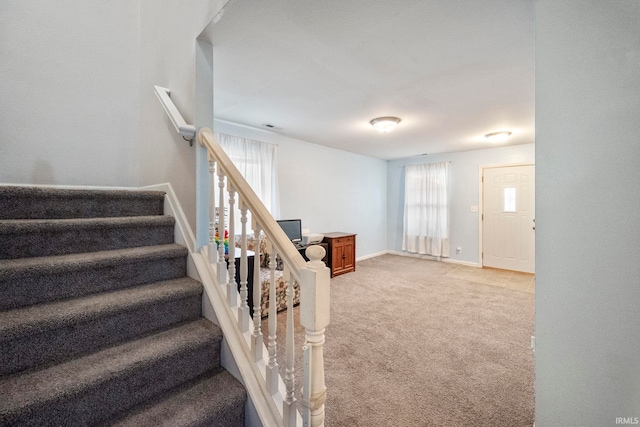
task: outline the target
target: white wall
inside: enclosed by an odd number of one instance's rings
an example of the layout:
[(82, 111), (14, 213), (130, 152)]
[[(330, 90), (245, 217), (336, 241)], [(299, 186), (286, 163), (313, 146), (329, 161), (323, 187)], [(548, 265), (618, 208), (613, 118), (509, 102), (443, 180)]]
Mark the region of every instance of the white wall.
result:
[(171, 182), (194, 228), (195, 222), (195, 149), (175, 133), (153, 92), (154, 84), (172, 88), (172, 98), (188, 121), (195, 123), (195, 39), (227, 1), (193, 0), (188, 5), (174, 0), (115, 0), (107, 2), (94, 0), (73, 0), (57, 1), (33, 0), (26, 2), (2, 2), (0, 17), (0, 97), (5, 101), (0, 104), (0, 182), (7, 183), (112, 186), (140, 186)]
[[(388, 192), (388, 241), (389, 249), (398, 252), (402, 250), (404, 203), (404, 169), (405, 165), (451, 161), (450, 168), (450, 244), (451, 250), (450, 259), (460, 262), (478, 264), (479, 260), (479, 229), (478, 212), (471, 212), (471, 206), (479, 206), (479, 168), (483, 166), (534, 162), (535, 150), (534, 144), (521, 145), (463, 152), (457, 152), (407, 158), (390, 161), (388, 165), (388, 180), (387, 184)], [(462, 254), (455, 254), (457, 246), (462, 248)]]
[(603, 2), (595, 0), (537, 0), (536, 5), (536, 131), (537, 195), (536, 360), (536, 427), (572, 426), (615, 426), (617, 418), (640, 417), (640, 226), (640, 166), (640, 1)]
[(139, 109), (138, 75), (139, 65), (138, 27), (139, 19), (138, 1), (67, 0), (63, 1), (32, 0), (28, 1), (3, 1), (0, 6), (0, 165), (0, 183), (119, 186), (133, 186), (137, 184), (137, 149)]
[(196, 91), (195, 66), (196, 38), (222, 8), (228, 0), (192, 0), (187, 3), (174, 0), (140, 0), (140, 133), (140, 184), (144, 186), (165, 182), (171, 183), (190, 222), (190, 226), (195, 230), (196, 194), (195, 176), (196, 172), (196, 153), (197, 143), (192, 147), (176, 133), (161, 105), (156, 98), (153, 87), (157, 85), (171, 89), (171, 98), (187, 122), (196, 125)]
[(386, 250), (386, 210), (387, 202), (386, 161), (322, 146), (286, 137), (276, 133), (217, 121), (214, 123), (215, 131), (271, 143), (278, 145), (278, 173), (282, 219), (301, 218), (303, 228), (309, 228), (311, 232), (331, 232), (338, 231), (356, 233), (357, 250), (356, 257), (360, 258)]

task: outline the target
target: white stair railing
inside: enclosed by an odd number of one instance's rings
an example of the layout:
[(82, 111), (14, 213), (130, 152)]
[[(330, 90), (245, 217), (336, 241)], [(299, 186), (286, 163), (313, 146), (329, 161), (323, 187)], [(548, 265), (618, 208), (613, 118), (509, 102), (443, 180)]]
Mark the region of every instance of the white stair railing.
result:
[(195, 126), (186, 123), (182, 116), (170, 98), (170, 90), (156, 85), (154, 88), (155, 93), (170, 119), (177, 133), (181, 135), (186, 141), (192, 141), (196, 134), (196, 130)]
[[(284, 426), (295, 427), (299, 418), (297, 409), (300, 405), (303, 426), (323, 427), (326, 396), (323, 354), (325, 330), (329, 323), (329, 270), (322, 261), (325, 251), (321, 246), (310, 246), (305, 252), (310, 261), (306, 262), (216, 141), (210, 129), (199, 129), (197, 141), (207, 149), (210, 175), (210, 189), (209, 245), (203, 250), (224, 297), (226, 310), (236, 318), (238, 333), (245, 336), (246, 350), (259, 373), (259, 379), (277, 407)], [(276, 254), (282, 259), (287, 301), (286, 343), (284, 362), (285, 370), (284, 380), (278, 376), (276, 333), (277, 326), (275, 273), (276, 265)], [(302, 368), (303, 386), (301, 403), (296, 401), (295, 395), (294, 294), (297, 285), (300, 292), (300, 323), (305, 329), (304, 360)], [(259, 237), (262, 233), (268, 241), (266, 252), (270, 255), (269, 274), (268, 349), (264, 343), (262, 324)], [(248, 281), (247, 216), (250, 212), (252, 221), (251, 228), (256, 239), (253, 274), (253, 317), (249, 315), (250, 308), (247, 303)], [(236, 283), (235, 213), (240, 215), (240, 242), (239, 283)], [(228, 232), (229, 244), (225, 245), (225, 232)]]

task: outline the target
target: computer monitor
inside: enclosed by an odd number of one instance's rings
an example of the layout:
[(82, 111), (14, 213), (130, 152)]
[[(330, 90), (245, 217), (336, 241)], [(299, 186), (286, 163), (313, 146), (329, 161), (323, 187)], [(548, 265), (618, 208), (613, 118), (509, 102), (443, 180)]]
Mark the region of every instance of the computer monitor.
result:
[(277, 220), (277, 222), (291, 241), (297, 243), (302, 241), (302, 236), (301, 219), (289, 219), (287, 220)]

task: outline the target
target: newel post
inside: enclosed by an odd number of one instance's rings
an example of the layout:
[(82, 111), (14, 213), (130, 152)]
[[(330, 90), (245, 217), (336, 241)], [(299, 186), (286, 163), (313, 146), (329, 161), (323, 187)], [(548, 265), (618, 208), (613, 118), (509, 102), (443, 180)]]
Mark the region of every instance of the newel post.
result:
[(325, 328), (330, 324), (330, 271), (322, 261), (326, 250), (320, 246), (312, 246), (307, 248), (305, 253), (310, 260), (301, 272), (300, 295), (300, 323), (306, 329), (304, 352), (303, 407), (303, 423), (312, 427), (324, 427), (324, 412), (326, 397), (326, 392), (324, 372), (323, 347), (325, 339)]

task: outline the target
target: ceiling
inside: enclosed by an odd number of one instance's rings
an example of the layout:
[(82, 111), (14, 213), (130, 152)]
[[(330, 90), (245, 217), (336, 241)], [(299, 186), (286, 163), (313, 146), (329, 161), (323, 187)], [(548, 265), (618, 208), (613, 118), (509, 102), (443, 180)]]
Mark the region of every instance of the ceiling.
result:
[[(211, 28), (211, 39), (214, 45), (214, 110), (216, 119), (274, 131), (296, 139), (388, 160), (411, 156), (496, 147), (483, 137), (488, 133), (507, 129), (514, 134), (504, 145), (534, 143), (534, 0), (348, 0), (231, 0)], [(402, 120), (394, 132), (383, 134), (376, 132), (368, 122), (378, 116), (397, 116)]]

